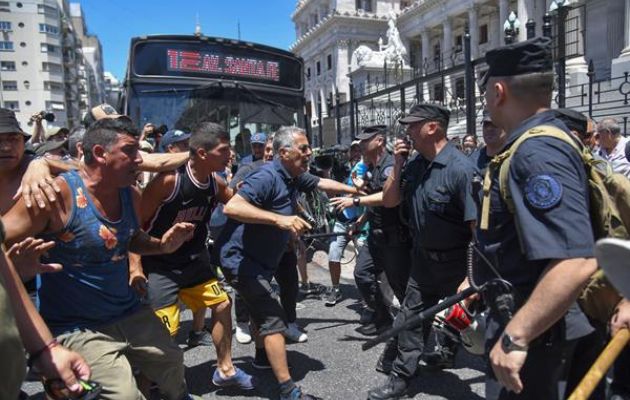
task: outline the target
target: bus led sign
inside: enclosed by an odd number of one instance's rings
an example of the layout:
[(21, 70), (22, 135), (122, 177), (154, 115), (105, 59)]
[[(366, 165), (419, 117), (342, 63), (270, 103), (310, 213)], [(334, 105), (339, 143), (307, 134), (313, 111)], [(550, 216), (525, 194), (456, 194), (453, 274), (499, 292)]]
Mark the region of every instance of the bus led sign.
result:
[(275, 81), (276, 82), (280, 81), (280, 66), (279, 62), (270, 61), (253, 58), (237, 57), (206, 52), (202, 52), (168, 49), (167, 54), (168, 60), (167, 67), (169, 71), (180, 71), (213, 74), (219, 74)]

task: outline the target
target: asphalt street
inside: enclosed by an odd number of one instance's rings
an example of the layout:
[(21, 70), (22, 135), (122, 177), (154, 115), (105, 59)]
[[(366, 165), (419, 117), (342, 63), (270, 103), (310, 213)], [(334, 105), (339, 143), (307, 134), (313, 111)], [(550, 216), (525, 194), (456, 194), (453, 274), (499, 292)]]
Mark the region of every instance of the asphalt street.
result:
[[(333, 307), (326, 307), (322, 299), (316, 297), (301, 299), (298, 305), (298, 323), (308, 333), (308, 342), (288, 345), (288, 358), (293, 379), (309, 393), (331, 400), (358, 399), (365, 400), (369, 389), (385, 381), (386, 376), (376, 372), (373, 367), (384, 345), (378, 346), (366, 352), (361, 350), (361, 345), (367, 338), (356, 332), (361, 307), (352, 277), (353, 262), (343, 266), (342, 281), (343, 301)], [(188, 349), (185, 343), (192, 315), (187, 310), (183, 315), (182, 327), (177, 339), (185, 353), (186, 375), (190, 392), (206, 399), (224, 398), (237, 400), (246, 399), (278, 399), (277, 386), (270, 371), (259, 372), (251, 367), (254, 351), (254, 343), (243, 345), (233, 341), (233, 360), (236, 365), (247, 372), (257, 376), (257, 389), (247, 392), (217, 388), (211, 382), (211, 377), (217, 357), (213, 347), (199, 347)], [(462, 399), (471, 400), (484, 398), (482, 360), (461, 350), (457, 356), (455, 369), (441, 371), (421, 370), (409, 389), (410, 399)], [(325, 266), (327, 256), (319, 251), (309, 265), (310, 281), (326, 285), (330, 283), (329, 273)], [(25, 383), (24, 388), (33, 399), (43, 399), (40, 383)]]

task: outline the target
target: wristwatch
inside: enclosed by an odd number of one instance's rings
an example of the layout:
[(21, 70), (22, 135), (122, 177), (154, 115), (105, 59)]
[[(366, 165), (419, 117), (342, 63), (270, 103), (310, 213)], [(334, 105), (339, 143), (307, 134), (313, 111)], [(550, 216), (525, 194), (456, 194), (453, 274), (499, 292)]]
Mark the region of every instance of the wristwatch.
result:
[(353, 200), (353, 205), (358, 207), (359, 205), (360, 207), (360, 198), (358, 197), (354, 197)]
[(501, 340), (501, 346), (504, 352), (508, 353), (512, 351), (527, 351), (529, 346), (525, 345), (526, 346), (519, 345), (514, 342), (512, 337), (507, 333), (504, 331), (500, 340)]

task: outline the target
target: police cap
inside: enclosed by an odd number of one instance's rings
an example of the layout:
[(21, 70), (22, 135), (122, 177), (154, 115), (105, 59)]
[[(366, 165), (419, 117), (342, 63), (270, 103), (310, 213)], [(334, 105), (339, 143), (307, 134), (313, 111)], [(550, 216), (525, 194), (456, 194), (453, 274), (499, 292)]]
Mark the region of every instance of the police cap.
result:
[(399, 124), (409, 124), (426, 120), (435, 121), (440, 121), (447, 125), (450, 119), (450, 111), (443, 107), (437, 105), (427, 104), (419, 104), (412, 107), (406, 117), (399, 119)]
[(491, 77), (499, 77), (514, 76), (532, 73), (543, 72), (548, 72), (552, 70), (552, 56), (551, 39), (544, 37), (538, 37), (529, 40), (500, 47), (491, 50), (486, 53), (486, 62), (489, 68), (486, 74), (482, 79), (485, 83)]
[(588, 129), (588, 118), (583, 114), (577, 111), (570, 109), (564, 108), (559, 109), (555, 110), (556, 118), (562, 121), (570, 130), (575, 131), (582, 134), (586, 133)]
[(387, 126), (383, 125), (372, 125), (374, 126), (363, 127), (361, 131), (356, 137), (357, 140), (364, 140), (369, 139), (378, 134), (386, 135), (387, 130)]

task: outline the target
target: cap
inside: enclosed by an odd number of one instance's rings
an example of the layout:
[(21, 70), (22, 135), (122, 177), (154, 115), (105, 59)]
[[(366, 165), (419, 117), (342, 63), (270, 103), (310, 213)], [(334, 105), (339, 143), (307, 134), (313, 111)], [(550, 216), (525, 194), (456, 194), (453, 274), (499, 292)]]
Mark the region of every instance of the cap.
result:
[(588, 118), (583, 114), (577, 111), (570, 109), (564, 108), (554, 110), (557, 119), (561, 120), (570, 130), (575, 131), (582, 134), (586, 133), (588, 129)]
[(175, 129), (176, 130), (170, 130), (165, 133), (162, 137), (160, 143), (161, 151), (166, 153), (167, 146), (172, 144), (186, 140), (191, 137), (191, 133), (185, 132), (184, 131)]
[(139, 149), (145, 152), (146, 152), (150, 153), (154, 151), (154, 147), (150, 142), (146, 140), (143, 140), (139, 142)]
[(67, 128), (61, 127), (51, 127), (50, 129), (46, 130), (45, 135), (45, 140), (49, 140), (52, 137), (60, 133), (64, 133), (67, 135), (69, 134), (69, 130)]
[(35, 154), (38, 156), (42, 156), (49, 152), (51, 152), (58, 149), (63, 147), (67, 145), (67, 140), (56, 140), (51, 141), (48, 141), (44, 142), (39, 146), (35, 149)]
[(351, 143), (351, 148), (356, 146), (360, 146), (360, 140), (353, 140)]
[(255, 143), (260, 144), (265, 144), (267, 140), (267, 135), (264, 133), (255, 133), (255, 134), (251, 136), (250, 143), (253, 144)]
[(356, 140), (362, 141), (363, 140), (369, 139), (373, 137), (378, 134), (383, 134), (384, 136), (387, 132), (387, 126), (383, 125), (372, 125), (374, 126), (370, 126), (362, 128), (361, 132), (356, 136)]
[(482, 79), (482, 83), (487, 81), (490, 77), (505, 76), (514, 76), (538, 72), (547, 72), (552, 70), (552, 42), (550, 38), (544, 37), (538, 37), (529, 40), (500, 47), (491, 50), (486, 53), (486, 62), (489, 68), (486, 74)]
[(13, 111), (5, 108), (0, 108), (0, 134), (7, 133), (20, 133), (28, 140), (31, 136), (22, 130), (18, 121)]
[(129, 117), (124, 115), (119, 114), (112, 106), (106, 103), (104, 103), (90, 109), (91, 114), (95, 120), (99, 120), (108, 118), (110, 119), (114, 119), (122, 117), (129, 119)]
[(431, 104), (417, 104), (410, 109), (408, 115), (398, 120), (399, 124), (409, 124), (426, 120), (436, 120), (445, 122), (447, 126), (450, 119), (450, 111), (443, 107)]

